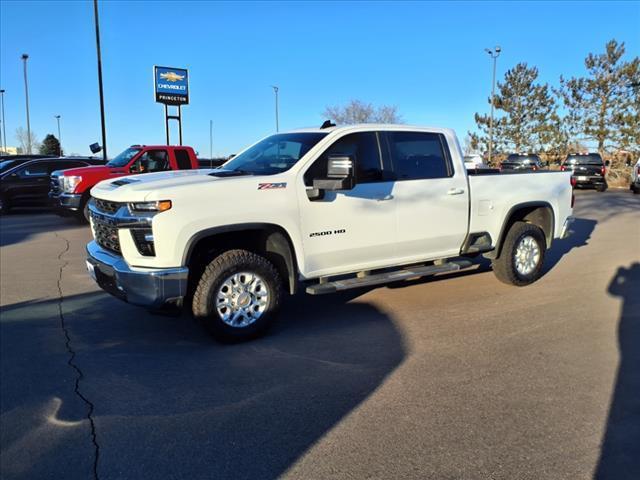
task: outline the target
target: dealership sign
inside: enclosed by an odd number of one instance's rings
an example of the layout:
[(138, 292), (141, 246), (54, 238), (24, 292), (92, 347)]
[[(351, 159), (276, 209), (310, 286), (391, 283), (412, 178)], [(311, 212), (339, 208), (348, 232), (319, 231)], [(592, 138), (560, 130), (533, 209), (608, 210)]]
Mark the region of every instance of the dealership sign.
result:
[(189, 103), (188, 80), (188, 71), (185, 69), (154, 66), (154, 85), (156, 102), (162, 103), (168, 105), (183, 105)]

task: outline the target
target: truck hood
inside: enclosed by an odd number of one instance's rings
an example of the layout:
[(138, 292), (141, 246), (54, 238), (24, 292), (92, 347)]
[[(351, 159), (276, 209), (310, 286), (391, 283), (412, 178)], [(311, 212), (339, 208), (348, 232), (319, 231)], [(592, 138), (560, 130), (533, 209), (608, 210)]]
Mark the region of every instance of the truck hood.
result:
[(129, 173), (123, 168), (108, 167), (103, 165), (98, 165), (94, 166), (88, 166), (62, 170), (64, 176), (82, 176), (86, 175), (99, 176), (107, 177), (113, 175), (121, 176)]
[(214, 184), (219, 182), (227, 185), (231, 183), (237, 184), (249, 181), (258, 185), (264, 178), (274, 183), (273, 176), (240, 175), (219, 169), (199, 169), (197, 170), (189, 170), (158, 172), (105, 180), (97, 184), (91, 191), (92, 196), (110, 201), (137, 201), (167, 199), (171, 199), (173, 195), (201, 184)]

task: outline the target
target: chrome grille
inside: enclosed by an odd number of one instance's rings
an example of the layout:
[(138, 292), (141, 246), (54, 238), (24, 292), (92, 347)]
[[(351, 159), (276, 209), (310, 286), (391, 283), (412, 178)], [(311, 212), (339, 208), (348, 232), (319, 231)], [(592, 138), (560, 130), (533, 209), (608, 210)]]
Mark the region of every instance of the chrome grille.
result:
[(124, 205), (124, 203), (110, 201), (93, 198), (94, 204), (97, 209), (102, 212), (109, 214), (114, 214), (120, 207)]
[(116, 253), (120, 254), (121, 252), (117, 228), (102, 221), (98, 215), (92, 215), (92, 222), (95, 241), (102, 247)]
[(61, 185), (62, 187), (62, 178), (64, 177), (59, 177), (56, 175), (52, 175), (50, 178), (50, 191), (54, 196), (58, 196), (60, 194), (62, 190)]

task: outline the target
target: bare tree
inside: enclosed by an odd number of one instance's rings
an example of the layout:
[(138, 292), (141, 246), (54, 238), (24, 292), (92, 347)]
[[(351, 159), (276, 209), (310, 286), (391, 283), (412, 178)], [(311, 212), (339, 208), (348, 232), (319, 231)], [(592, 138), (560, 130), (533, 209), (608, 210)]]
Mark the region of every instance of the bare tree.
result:
[(397, 106), (388, 105), (384, 105), (377, 108), (371, 104), (358, 100), (352, 100), (344, 106), (338, 105), (328, 106), (323, 113), (324, 117), (332, 120), (337, 124), (378, 123), (394, 124), (403, 123), (402, 117), (399, 115)]
[[(39, 141), (38, 141), (35, 133), (31, 130), (30, 143), (29, 138), (27, 131), (22, 126), (16, 129), (15, 137), (18, 141), (20, 151), (24, 153), (31, 153), (35, 151), (38, 151), (40, 147)], [(29, 150), (29, 144), (31, 147), (31, 152)]]

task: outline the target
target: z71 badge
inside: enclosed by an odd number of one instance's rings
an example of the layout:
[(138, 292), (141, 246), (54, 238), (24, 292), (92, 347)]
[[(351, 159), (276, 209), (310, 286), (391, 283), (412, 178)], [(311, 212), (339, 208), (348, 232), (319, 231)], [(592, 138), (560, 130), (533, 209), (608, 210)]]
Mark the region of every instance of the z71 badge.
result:
[(286, 188), (287, 183), (285, 182), (281, 182), (279, 183), (259, 183), (258, 186), (258, 190), (278, 189), (282, 189)]

